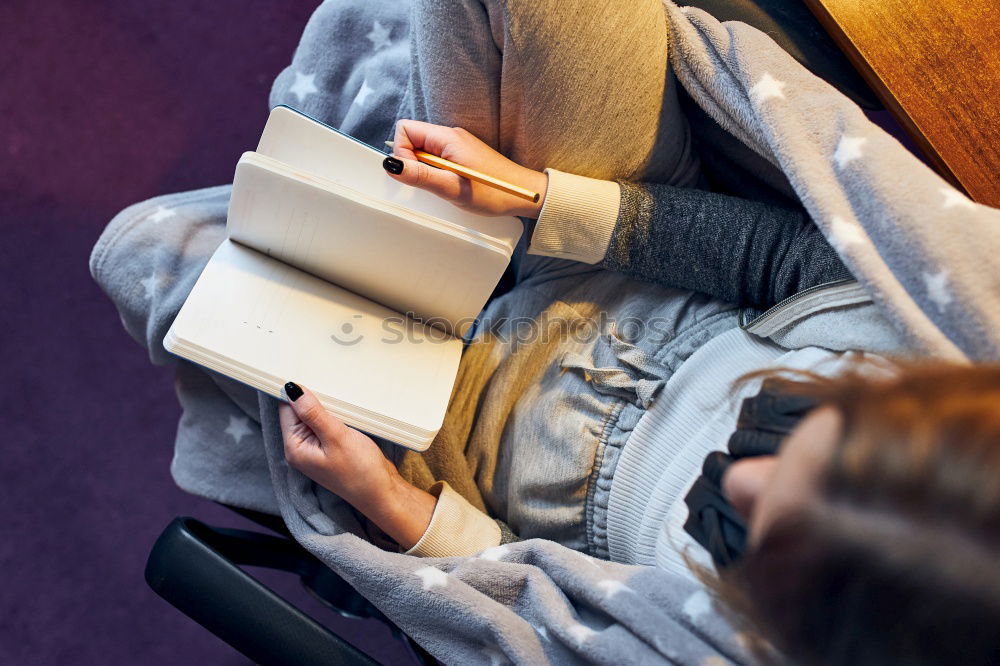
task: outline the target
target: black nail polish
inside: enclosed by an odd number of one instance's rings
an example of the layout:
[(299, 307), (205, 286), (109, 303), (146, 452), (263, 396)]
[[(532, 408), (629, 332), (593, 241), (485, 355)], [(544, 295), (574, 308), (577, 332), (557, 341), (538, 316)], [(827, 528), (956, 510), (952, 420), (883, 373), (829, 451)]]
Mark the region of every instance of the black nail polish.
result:
[(294, 402), (303, 395), (302, 389), (296, 384), (292, 382), (287, 382), (284, 386), (284, 390), (288, 398), (293, 402)]
[(395, 175), (400, 174), (403, 170), (404, 165), (402, 161), (396, 158), (390, 156), (383, 159), (383, 168), (388, 172)]

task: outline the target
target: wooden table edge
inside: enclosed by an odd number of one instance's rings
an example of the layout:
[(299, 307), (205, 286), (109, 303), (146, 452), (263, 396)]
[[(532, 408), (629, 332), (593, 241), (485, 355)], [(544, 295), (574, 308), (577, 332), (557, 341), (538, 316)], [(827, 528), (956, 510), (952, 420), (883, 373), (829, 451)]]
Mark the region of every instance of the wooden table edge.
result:
[(952, 185), (971, 198), (969, 190), (964, 186), (943, 157), (919, 128), (878, 75), (872, 65), (847, 35), (821, 0), (804, 0), (806, 5), (841, 50), (858, 73), (872, 89), (875, 94), (940, 175)]

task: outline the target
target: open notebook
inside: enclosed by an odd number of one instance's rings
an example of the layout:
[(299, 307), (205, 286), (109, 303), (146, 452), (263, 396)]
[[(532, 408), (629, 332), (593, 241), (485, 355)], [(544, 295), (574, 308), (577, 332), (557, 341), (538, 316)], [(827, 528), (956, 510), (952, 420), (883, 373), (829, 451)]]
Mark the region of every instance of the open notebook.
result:
[(385, 154), (287, 107), (273, 108), (256, 151), (243, 154), (237, 166), (227, 221), (227, 238), (212, 256), (166, 336), (164, 346), (169, 351), (278, 397), (286, 380), (309, 386), (328, 410), (352, 426), (417, 450), (425, 450), (441, 427), (462, 352), (462, 335), (466, 333), (508, 264), (523, 229), (517, 218), (488, 218), (464, 212), (430, 194), (393, 181), (380, 166)]

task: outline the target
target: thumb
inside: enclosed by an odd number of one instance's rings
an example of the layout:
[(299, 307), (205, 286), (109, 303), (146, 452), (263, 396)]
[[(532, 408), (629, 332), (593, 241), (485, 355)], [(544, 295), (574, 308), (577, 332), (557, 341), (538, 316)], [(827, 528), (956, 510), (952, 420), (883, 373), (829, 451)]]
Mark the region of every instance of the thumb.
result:
[(284, 384), (284, 390), (289, 399), (289, 403), (296, 417), (313, 431), (324, 445), (337, 443), (347, 434), (348, 428), (344, 423), (329, 413), (310, 390), (292, 382)]
[(448, 201), (453, 201), (459, 198), (470, 185), (469, 181), (454, 173), (427, 165), (414, 159), (398, 156), (385, 158), (383, 166), (390, 177), (402, 183), (428, 191)]

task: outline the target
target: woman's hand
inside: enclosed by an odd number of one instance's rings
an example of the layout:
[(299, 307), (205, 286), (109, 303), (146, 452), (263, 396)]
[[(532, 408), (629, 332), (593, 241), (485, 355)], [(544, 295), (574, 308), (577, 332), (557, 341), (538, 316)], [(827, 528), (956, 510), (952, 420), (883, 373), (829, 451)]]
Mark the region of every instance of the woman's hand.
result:
[(421, 537), (430, 521), (437, 501), (432, 495), (416, 488), (404, 480), (371, 438), (349, 427), (327, 412), (308, 389), (289, 382), (284, 388), (292, 403), (279, 405), (279, 417), (284, 443), (285, 456), (290, 466), (345, 500), (371, 520), (405, 549), (411, 548)]
[[(462, 128), (450, 128), (412, 120), (397, 121), (394, 140), (394, 156), (403, 162), (402, 173), (389, 175), (399, 181), (431, 192), (463, 209), (483, 215), (494, 216), (510, 215), (537, 218), (544, 201), (548, 177), (543, 173), (523, 167), (508, 159)], [(454, 173), (418, 162), (414, 150), (421, 150), (539, 193), (539, 202), (532, 202), (467, 179)]]

